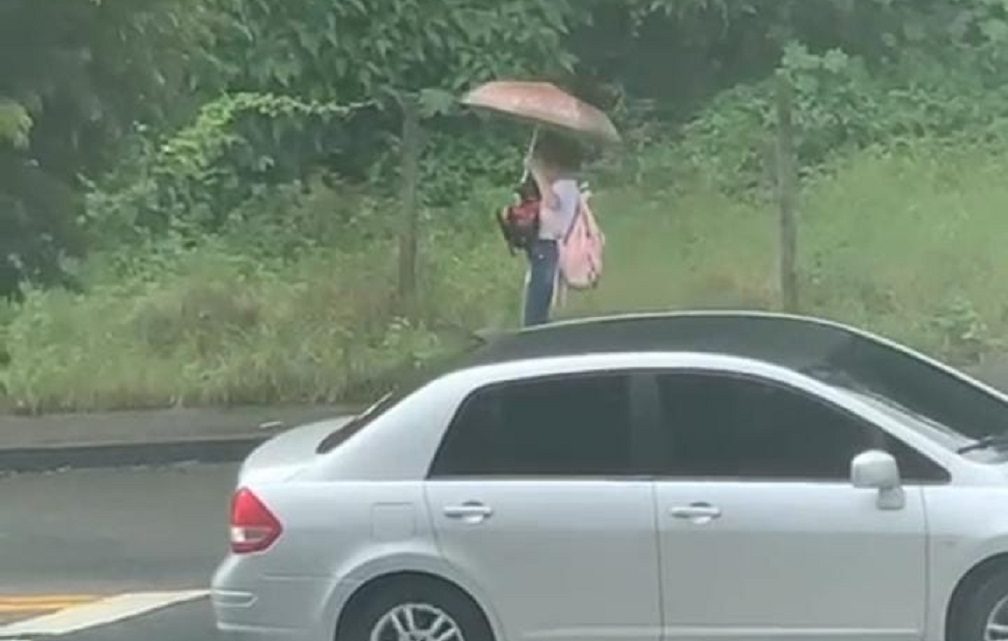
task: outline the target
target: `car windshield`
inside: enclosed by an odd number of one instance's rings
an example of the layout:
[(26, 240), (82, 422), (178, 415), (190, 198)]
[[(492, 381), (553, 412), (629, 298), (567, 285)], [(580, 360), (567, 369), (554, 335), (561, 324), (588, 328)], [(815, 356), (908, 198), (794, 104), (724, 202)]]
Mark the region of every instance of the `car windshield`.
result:
[(971, 448), (966, 451), (959, 451), (975, 441), (952, 429), (925, 416), (911, 411), (887, 398), (878, 395), (855, 392), (862, 400), (899, 421), (904, 425), (922, 432), (934, 442), (950, 450), (956, 451), (962, 456), (979, 463), (1000, 465), (1008, 461), (1008, 443), (1003, 443), (993, 447), (981, 447)]
[[(922, 432), (935, 442), (951, 450), (956, 450), (974, 441), (975, 439), (926, 413), (915, 409), (897, 401), (891, 396), (876, 390), (843, 372), (821, 368), (815, 368), (803, 372), (823, 382), (852, 394), (875, 409), (899, 420), (902, 424)], [(974, 455), (973, 458), (982, 458), (989, 462), (1002, 458), (985, 455)], [(955, 379), (956, 384), (970, 385), (969, 383)]]
[(913, 416), (954, 438), (974, 440), (1008, 431), (1008, 403), (1003, 396), (977, 384), (969, 378), (902, 348), (852, 333), (846, 339), (827, 350), (810, 366), (799, 369), (803, 372), (826, 383), (857, 392), (875, 401)]
[(908, 409), (886, 397), (861, 390), (848, 390), (861, 400), (870, 405), (875, 409), (895, 419), (899, 420), (902, 424), (922, 432), (932, 440), (949, 449), (955, 450), (972, 440), (947, 426), (937, 422), (925, 416)]

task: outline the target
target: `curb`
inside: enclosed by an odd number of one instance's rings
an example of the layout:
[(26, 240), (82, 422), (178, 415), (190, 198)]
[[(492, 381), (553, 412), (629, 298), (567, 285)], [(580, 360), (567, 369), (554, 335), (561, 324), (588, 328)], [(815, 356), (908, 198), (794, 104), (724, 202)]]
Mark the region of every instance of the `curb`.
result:
[(0, 414), (0, 473), (43, 472), (66, 469), (106, 468), (152, 466), (192, 463), (229, 463), (242, 461), (257, 447), (267, 440), (296, 427), (342, 418), (356, 412), (357, 408), (332, 405), (311, 405), (307, 406), (256, 406), (225, 408), (176, 408), (76, 414), (54, 414), (37, 417), (25, 417)]
[(81, 469), (162, 465), (185, 463), (226, 463), (244, 460), (255, 448), (276, 434), (272, 431), (246, 435), (161, 442), (63, 445), (0, 449), (0, 472), (41, 472), (65, 469)]

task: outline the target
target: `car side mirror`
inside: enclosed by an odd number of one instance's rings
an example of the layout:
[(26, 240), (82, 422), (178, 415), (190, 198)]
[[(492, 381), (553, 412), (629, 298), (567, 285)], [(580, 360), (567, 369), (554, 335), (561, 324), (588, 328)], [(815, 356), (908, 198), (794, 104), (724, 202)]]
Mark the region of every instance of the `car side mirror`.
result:
[(851, 462), (851, 483), (856, 488), (878, 490), (877, 507), (883, 510), (898, 510), (903, 508), (905, 504), (905, 494), (902, 487), (897, 462), (891, 454), (878, 450), (870, 450), (857, 455)]

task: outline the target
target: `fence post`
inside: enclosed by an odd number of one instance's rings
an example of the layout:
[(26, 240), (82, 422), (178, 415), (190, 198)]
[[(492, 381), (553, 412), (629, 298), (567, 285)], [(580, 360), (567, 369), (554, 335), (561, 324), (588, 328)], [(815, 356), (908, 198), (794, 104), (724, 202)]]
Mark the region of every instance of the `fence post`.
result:
[(410, 314), (414, 311), (417, 291), (418, 219), (419, 214), (417, 200), (419, 156), (421, 152), (419, 99), (413, 95), (405, 95), (400, 99), (403, 117), (402, 132), (402, 159), (400, 195), (400, 204), (402, 212), (398, 251), (398, 299), (403, 311)]
[(796, 210), (797, 194), (797, 181), (792, 112), (792, 89), (790, 81), (784, 73), (778, 73), (777, 78), (776, 104), (777, 126), (776, 138), (777, 190), (779, 213), (779, 281), (782, 309), (787, 312), (796, 312), (799, 306), (798, 285), (796, 261), (797, 241), (797, 214)]

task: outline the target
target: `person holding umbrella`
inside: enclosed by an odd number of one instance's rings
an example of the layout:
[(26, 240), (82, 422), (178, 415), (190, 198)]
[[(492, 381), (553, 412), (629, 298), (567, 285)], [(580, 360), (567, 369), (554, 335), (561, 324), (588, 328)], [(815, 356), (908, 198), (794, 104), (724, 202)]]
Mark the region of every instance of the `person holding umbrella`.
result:
[(581, 198), (580, 190), (575, 174), (580, 164), (580, 150), (574, 142), (553, 134), (547, 133), (540, 136), (530, 157), (526, 160), (527, 168), (535, 182), (540, 195), (538, 235), (528, 247), (529, 272), (527, 278), (523, 322), (526, 327), (548, 323), (556, 285), (559, 256), (559, 244), (573, 223)]
[[(532, 145), (525, 161), (526, 176), (522, 181), (524, 191), (528, 186), (526, 178), (531, 174), (539, 199), (524, 196), (520, 206), (511, 208), (512, 212), (525, 214), (539, 210), (531, 229), (526, 225), (509, 230), (504, 218), (499, 219), (510, 245), (525, 250), (529, 259), (523, 320), (525, 326), (539, 325), (549, 321), (551, 307), (561, 275), (577, 272), (577, 278), (563, 278), (564, 284), (583, 287), (594, 286), (601, 269), (601, 235), (575, 177), (580, 164), (581, 148), (573, 138), (598, 143), (619, 143), (620, 137), (614, 126), (604, 113), (553, 85), (545, 82), (495, 81), (478, 86), (463, 98), (464, 104), (502, 114), (533, 124), (535, 128)], [(592, 248), (597, 254), (596, 260), (591, 260)]]

